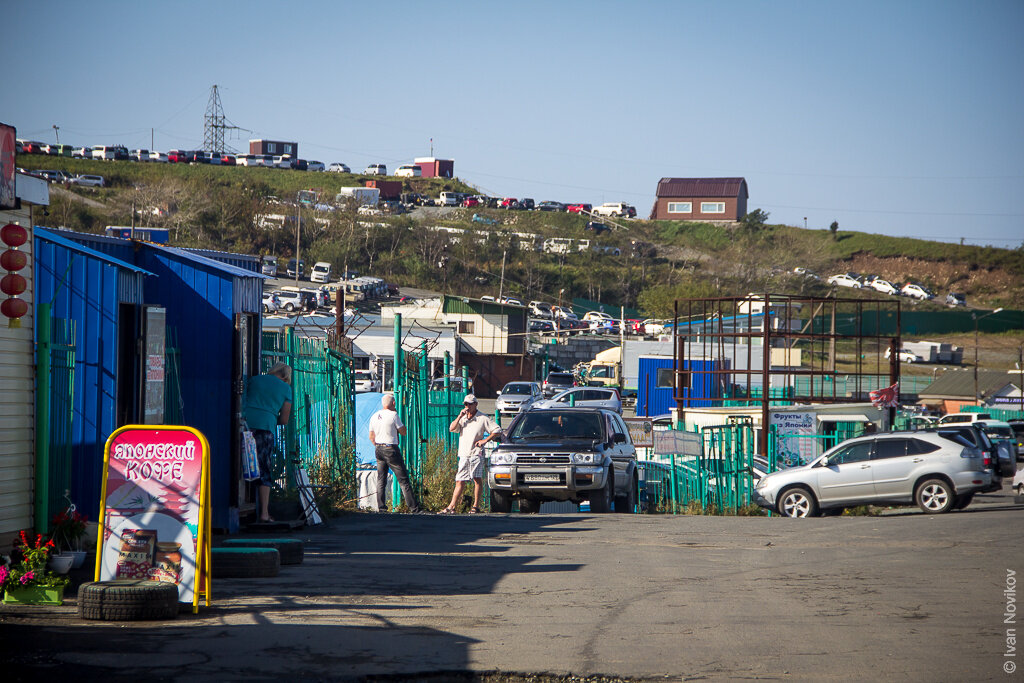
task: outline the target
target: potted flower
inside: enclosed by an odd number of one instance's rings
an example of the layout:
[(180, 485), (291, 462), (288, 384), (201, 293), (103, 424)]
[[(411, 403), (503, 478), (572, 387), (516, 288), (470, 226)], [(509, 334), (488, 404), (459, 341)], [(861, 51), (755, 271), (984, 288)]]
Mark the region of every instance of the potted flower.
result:
[(10, 565), (0, 566), (0, 584), (4, 592), (3, 603), (42, 604), (61, 605), (63, 600), (63, 591), (69, 580), (66, 576), (57, 575), (45, 568), (54, 544), (52, 539), (44, 542), (41, 534), (36, 536), (33, 543), (25, 531), (21, 531), (14, 542), (15, 555), (20, 555), (20, 560)]
[(84, 563), (86, 553), (82, 548), (82, 541), (86, 535), (87, 517), (77, 512), (73, 504), (67, 510), (57, 513), (52, 520), (52, 530), (49, 538), (54, 541), (57, 551), (62, 555), (69, 555), (73, 558), (71, 567), (78, 568)]

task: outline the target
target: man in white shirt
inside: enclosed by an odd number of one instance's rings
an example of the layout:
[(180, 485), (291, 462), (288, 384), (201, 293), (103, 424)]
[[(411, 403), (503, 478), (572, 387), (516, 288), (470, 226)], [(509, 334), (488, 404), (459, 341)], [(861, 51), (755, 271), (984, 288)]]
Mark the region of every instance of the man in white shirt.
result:
[(451, 503), (441, 512), (445, 514), (455, 513), (466, 483), (472, 479), (474, 486), (474, 500), (470, 512), (475, 513), (479, 512), (479, 506), (482, 489), (482, 478), (484, 473), (483, 448), (486, 443), (499, 438), (503, 433), (491, 417), (478, 412), (476, 395), (470, 394), (464, 398), (464, 408), (450, 425), (450, 432), (460, 433), (459, 448), (459, 462), (455, 486)]
[(416, 513), (421, 511), (411, 486), (402, 454), (398, 444), (398, 435), (405, 435), (407, 431), (396, 410), (394, 395), (384, 394), (382, 398), (382, 409), (376, 412), (369, 420), (369, 439), (374, 444), (377, 464), (377, 499), (378, 511), (386, 512), (386, 486), (389, 467), (393, 472), (399, 483), (403, 496), (410, 512)]

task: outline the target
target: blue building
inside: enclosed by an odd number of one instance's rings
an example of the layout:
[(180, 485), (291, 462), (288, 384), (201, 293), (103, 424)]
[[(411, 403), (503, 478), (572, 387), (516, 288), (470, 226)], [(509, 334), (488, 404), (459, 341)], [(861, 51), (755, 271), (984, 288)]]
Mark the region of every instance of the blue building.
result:
[[(103, 436), (94, 455), (101, 463), (103, 443), (117, 425), (145, 422), (147, 403), (142, 358), (129, 358), (155, 334), (146, 325), (157, 319), (146, 315), (149, 308), (162, 309), (170, 372), (175, 371), (175, 385), (166, 387), (168, 417), (155, 423), (179, 423), (199, 429), (208, 439), (211, 447), (212, 513), (213, 527), (237, 531), (239, 511), (250, 505), (239, 471), (240, 409), (245, 378), (259, 371), (263, 275), (177, 247), (84, 233), (39, 230), (53, 237), (88, 247), (89, 251), (149, 275), (133, 294), (136, 311), (120, 309), (117, 324), (105, 329), (107, 352), (123, 359), (106, 378), (83, 378), (86, 401), (90, 401), (95, 381), (114, 394), (114, 402), (120, 401), (124, 409), (116, 413), (114, 423), (106, 422), (96, 431)], [(70, 312), (79, 325), (90, 326), (97, 310), (82, 308)], [(98, 509), (99, 476), (80, 487), (96, 489), (86, 500), (97, 503), (85, 509)], [(138, 368), (142, 375), (134, 376), (132, 368)]]

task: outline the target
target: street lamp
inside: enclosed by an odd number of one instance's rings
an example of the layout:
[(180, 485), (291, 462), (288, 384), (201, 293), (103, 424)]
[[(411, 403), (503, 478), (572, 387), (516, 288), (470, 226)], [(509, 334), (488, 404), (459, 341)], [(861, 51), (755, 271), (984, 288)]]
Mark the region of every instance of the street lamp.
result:
[(979, 321), (983, 319), (1001, 312), (1004, 308), (1000, 307), (984, 315), (980, 316), (973, 312), (971, 316), (974, 323), (975, 331), (974, 366), (974, 383), (975, 405), (980, 405), (979, 381), (978, 372), (978, 368), (979, 360), (978, 355), (979, 333)]

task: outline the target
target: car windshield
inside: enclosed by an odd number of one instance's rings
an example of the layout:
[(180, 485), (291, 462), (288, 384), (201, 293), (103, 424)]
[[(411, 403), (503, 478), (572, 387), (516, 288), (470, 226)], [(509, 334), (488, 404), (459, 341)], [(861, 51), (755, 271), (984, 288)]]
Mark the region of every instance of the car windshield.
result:
[(529, 384), (509, 384), (503, 389), (502, 394), (504, 395), (508, 394), (517, 395), (528, 395), (532, 392)]
[(1013, 433), (1009, 427), (997, 426), (986, 426), (984, 429), (985, 433), (991, 438), (996, 439), (1013, 439)]
[(530, 440), (569, 439), (601, 440), (603, 432), (601, 414), (596, 412), (592, 413), (552, 410), (527, 413), (517, 422), (509, 437), (509, 441)]
[(564, 384), (569, 383), (570, 385), (573, 381), (572, 375), (566, 373), (564, 374), (559, 374), (551, 373), (547, 379), (548, 383)]
[(371, 371), (365, 370), (357, 370), (354, 374), (356, 379), (363, 380), (367, 380), (372, 379), (373, 376)]

